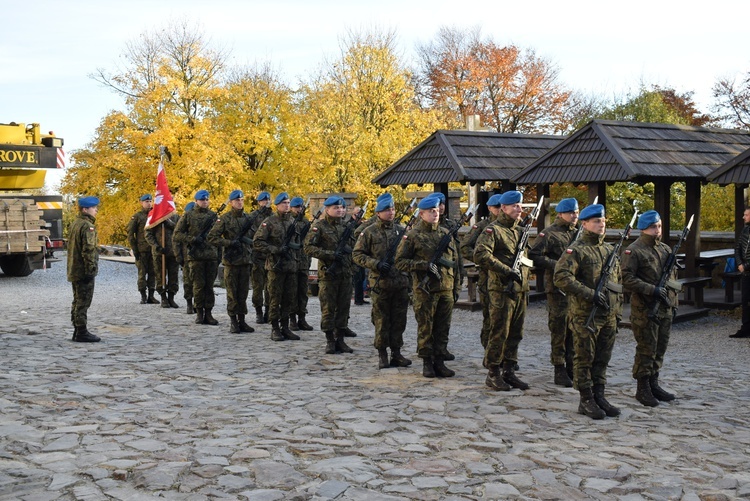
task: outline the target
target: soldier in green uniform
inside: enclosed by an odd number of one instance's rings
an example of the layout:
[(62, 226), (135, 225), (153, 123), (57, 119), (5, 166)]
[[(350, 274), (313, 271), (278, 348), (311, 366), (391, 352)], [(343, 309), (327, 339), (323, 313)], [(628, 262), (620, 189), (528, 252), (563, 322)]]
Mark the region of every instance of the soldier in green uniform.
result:
[(432, 196), (428, 196), (419, 202), (419, 220), (403, 238), (397, 249), (395, 265), (398, 270), (411, 273), (414, 311), (417, 324), (417, 354), (423, 361), (423, 377), (453, 377), (456, 373), (444, 364), (448, 343), (453, 307), (460, 289), (460, 278), (458, 272), (458, 249), (455, 241), (452, 237), (436, 264), (432, 262), (434, 256), (445, 236), (449, 235), (449, 231), (439, 225), (439, 198)]
[[(296, 255), (297, 263), (295, 300), (290, 315), (290, 321), (289, 326), (292, 331), (300, 330), (312, 332), (313, 328), (306, 320), (308, 297), (308, 284), (311, 261), (310, 257), (304, 252), (304, 248), (301, 244), (299, 249), (291, 249)], [(303, 243), (312, 223), (303, 214), (296, 230), (298, 234), (297, 241)], [(300, 197), (293, 197), (290, 202), (290, 208), (294, 217), (298, 217), (299, 213), (305, 210), (304, 200)]]
[(211, 311), (215, 303), (214, 284), (218, 268), (218, 248), (206, 240), (208, 232), (215, 222), (217, 214), (209, 209), (209, 192), (205, 190), (198, 190), (194, 196), (196, 205), (192, 211), (188, 212), (179, 220), (175, 229), (174, 238), (178, 243), (188, 243), (188, 254), (187, 259), (190, 263), (193, 279), (192, 283), (195, 306), (197, 313), (195, 324), (217, 325), (218, 321), (213, 317)]
[[(353, 252), (353, 260), (362, 267), (370, 270), (368, 281), (370, 286), (372, 302), (371, 320), (375, 328), (374, 346), (378, 350), (380, 370), (389, 367), (408, 367), (412, 362), (401, 354), (403, 343), (403, 333), (406, 327), (409, 298), (408, 293), (408, 276), (394, 267), (392, 262), (386, 259), (389, 249), (398, 244), (404, 233), (404, 227), (394, 222), (396, 212), (393, 197), (387, 193), (379, 197), (375, 210), (377, 221), (367, 226), (357, 237)], [(387, 348), (391, 349), (391, 358), (389, 363)]]
[[(500, 194), (494, 194), (488, 200), (487, 204), (490, 214), (488, 217), (477, 222), (463, 239), (460, 248), (462, 258), (473, 262), (476, 242), (479, 236), (488, 225), (492, 223), (501, 211), (500, 206)], [(488, 272), (486, 268), (482, 266), (476, 265), (478, 273), (477, 288), (479, 292), (479, 297), (482, 308), (483, 319), (480, 334), (480, 340), (483, 348), (486, 348), (490, 327), (489, 302), (489, 295), (487, 287), (488, 277)]]
[[(632, 330), (637, 344), (633, 368), (633, 378), (637, 380), (637, 391), (635, 397), (641, 404), (651, 407), (657, 406), (659, 401), (672, 401), (676, 397), (659, 386), (659, 373), (662, 366), (669, 341), (673, 316), (678, 304), (677, 293), (680, 289), (675, 269), (665, 287), (658, 286), (667, 260), (672, 252), (669, 246), (662, 241), (662, 222), (658, 212), (651, 210), (639, 215), (637, 227), (641, 232), (640, 237), (625, 250), (622, 265), (622, 279), (625, 289), (631, 292), (631, 320)], [(659, 305), (656, 318), (650, 319), (648, 315), (655, 302)]]
[[(192, 285), (193, 281), (190, 262), (187, 258), (188, 254), (188, 245), (184, 242), (175, 241), (173, 230), (172, 237), (172, 241), (174, 253), (177, 262), (182, 268), (184, 297), (187, 303), (186, 310), (186, 314), (194, 314), (195, 310), (193, 306), (193, 290)], [(193, 210), (196, 202), (192, 201), (185, 205), (184, 215), (179, 218), (182, 219), (185, 214)]]
[(174, 300), (174, 296), (179, 290), (179, 265), (173, 250), (173, 232), (180, 217), (173, 211), (169, 218), (158, 224), (146, 230), (146, 239), (152, 249), (157, 286), (156, 288), (161, 297), (161, 307), (166, 308), (180, 308)]
[[(599, 203), (587, 207), (579, 213), (584, 228), (581, 237), (567, 248), (557, 263), (554, 274), (554, 285), (567, 294), (569, 299), (569, 319), (574, 338), (574, 386), (580, 393), (578, 412), (594, 419), (601, 419), (606, 415), (612, 417), (619, 415), (620, 411), (606, 400), (604, 395), (607, 369), (614, 345), (618, 320), (622, 313), (621, 275), (619, 263), (616, 259), (606, 289), (595, 295), (596, 286), (608, 257), (613, 251), (613, 246), (605, 243), (606, 223), (604, 207)], [(594, 332), (590, 332), (585, 325), (594, 305), (598, 307), (592, 325)]]
[[(440, 216), (438, 225), (450, 231), (463, 223), (453, 218), (447, 217), (445, 213), (446, 207), (446, 198), (444, 194), (440, 192), (435, 192), (430, 195), (438, 198), (440, 204), (438, 208)], [(458, 269), (459, 285), (462, 280), (464, 275), (463, 260), (459, 251), (457, 262)], [(449, 352), (446, 345), (444, 353), (441, 354), (442, 360), (449, 361), (455, 360), (455, 356)], [(460, 244), (457, 233), (455, 233), (454, 238), (457, 248), (459, 248)]]
[(490, 329), (483, 364), (488, 370), (486, 385), (495, 390), (508, 391), (511, 387), (525, 390), (530, 387), (516, 376), (515, 367), (518, 360), (518, 348), (523, 337), (523, 326), (526, 310), (528, 286), (528, 268), (522, 267), (520, 271), (512, 269), (513, 261), (523, 232), (518, 223), (522, 213), (522, 194), (514, 190), (503, 193), (499, 198), (500, 212), (492, 224), (488, 225), (477, 239), (474, 254), (474, 262), (488, 270), (488, 287), (490, 322)]
[(91, 304), (94, 292), (95, 278), (98, 272), (98, 244), (97, 233), (95, 225), (99, 202), (98, 198), (91, 196), (78, 199), (79, 214), (70, 227), (67, 248), (67, 280), (72, 283), (73, 293), (73, 300), (71, 308), (71, 320), (74, 327), (73, 342), (99, 342), (100, 338), (87, 330), (87, 311)]
[(578, 203), (575, 198), (567, 198), (560, 201), (555, 208), (557, 216), (552, 224), (540, 232), (528, 254), (537, 270), (544, 270), (545, 288), (547, 299), (548, 325), (551, 335), (551, 362), (554, 368), (554, 384), (565, 387), (573, 387), (571, 378), (573, 369), (573, 336), (567, 321), (568, 300), (566, 295), (555, 286), (553, 276), (556, 263), (564, 251), (569, 247), (576, 235), (579, 210)]
[(154, 297), (156, 279), (151, 247), (146, 239), (146, 233), (145, 226), (147, 217), (153, 206), (152, 196), (149, 194), (145, 194), (140, 197), (141, 210), (132, 216), (127, 228), (127, 237), (136, 261), (138, 277), (137, 283), (138, 289), (141, 295), (141, 304), (160, 304)]
[[(326, 353), (330, 354), (344, 352), (352, 354), (353, 350), (345, 342), (344, 338), (346, 334), (352, 295), (352, 273), (351, 256), (353, 241), (346, 242), (340, 248), (339, 243), (344, 235), (346, 227), (343, 221), (346, 211), (346, 203), (342, 197), (334, 195), (327, 198), (324, 202), (324, 217), (313, 224), (304, 242), (305, 253), (318, 259), (319, 298), (321, 307), (321, 328), (326, 334)], [(336, 273), (328, 271), (333, 265)]]
[[(256, 323), (259, 324), (267, 323), (269, 318), (269, 309), (270, 298), (267, 286), (267, 272), (265, 268), (266, 254), (259, 251), (254, 250), (252, 254), (252, 267), (251, 271), (252, 289), (252, 301), (256, 314)], [(259, 208), (250, 213), (250, 218), (254, 221), (249, 233), (250, 239), (254, 238), (255, 233), (263, 221), (273, 213), (271, 206), (271, 198), (270, 193), (266, 191), (261, 191), (256, 198)]]
[(265, 267), (268, 279), (267, 285), (270, 296), (269, 317), (272, 327), (271, 339), (275, 341), (292, 340), (301, 339), (289, 329), (289, 316), (295, 301), (294, 295), (296, 291), (297, 269), (297, 255), (294, 250), (301, 247), (296, 238), (296, 233), (290, 242), (285, 241), (287, 234), (294, 223), (294, 218), (291, 212), (290, 197), (285, 191), (275, 196), (274, 203), (277, 212), (263, 221), (254, 236), (254, 250), (267, 256)]
[(230, 212), (218, 218), (208, 234), (208, 241), (216, 247), (224, 247), (222, 259), (224, 267), (224, 276), (227, 299), (227, 312), (230, 319), (230, 333), (255, 332), (253, 328), (246, 323), (245, 318), (248, 311), (247, 305), (250, 283), (250, 278), (252, 242), (248, 234), (251, 223), (249, 216), (244, 211), (244, 193), (240, 190), (233, 190), (229, 196)]

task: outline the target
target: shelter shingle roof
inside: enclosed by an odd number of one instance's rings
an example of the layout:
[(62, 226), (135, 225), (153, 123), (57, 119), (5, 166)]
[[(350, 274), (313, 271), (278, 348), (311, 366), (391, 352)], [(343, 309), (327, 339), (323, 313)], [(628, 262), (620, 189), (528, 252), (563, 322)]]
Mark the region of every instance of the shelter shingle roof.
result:
[(750, 184), (750, 147), (741, 154), (733, 158), (717, 169), (708, 176), (708, 180), (721, 185), (736, 184)]

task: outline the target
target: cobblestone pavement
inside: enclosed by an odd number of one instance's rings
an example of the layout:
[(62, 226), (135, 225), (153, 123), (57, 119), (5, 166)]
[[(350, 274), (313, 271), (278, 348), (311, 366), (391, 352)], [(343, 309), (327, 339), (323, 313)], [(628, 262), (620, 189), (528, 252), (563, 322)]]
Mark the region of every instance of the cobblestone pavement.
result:
[[(138, 304), (134, 266), (102, 261), (89, 326), (104, 342), (90, 345), (72, 343), (69, 316), (71, 294), (62, 263), (24, 279), (0, 276), (2, 369), (0, 373), (0, 499), (45, 500), (236, 499), (247, 500), (306, 499), (386, 500), (391, 499), (681, 499), (685, 500), (750, 498), (750, 368), (750, 341), (728, 338), (738, 324), (736, 315), (717, 315), (675, 326), (661, 383), (679, 395), (676, 401), (650, 410), (634, 400), (635, 384), (630, 375), (634, 349), (631, 331), (624, 329), (618, 335), (608, 386), (609, 400), (622, 408), (622, 416), (595, 422), (577, 413), (577, 392), (553, 386), (544, 302), (530, 304), (518, 375), (531, 384), (530, 391), (492, 392), (485, 387), (478, 336), (481, 312), (455, 311), (450, 346), (458, 358), (447, 364), (458, 372), (454, 379), (423, 379), (418, 358), (411, 368), (378, 370), (368, 306), (352, 306), (351, 326), (360, 336), (350, 340), (353, 355), (325, 355), (322, 332), (301, 333), (302, 341), (272, 342), (267, 324), (251, 334), (230, 334), (222, 289), (214, 312), (220, 326), (196, 326), (184, 311)], [(414, 353), (416, 326), (410, 314), (404, 354)], [(317, 327), (321, 315), (316, 297), (311, 299), (308, 320)]]

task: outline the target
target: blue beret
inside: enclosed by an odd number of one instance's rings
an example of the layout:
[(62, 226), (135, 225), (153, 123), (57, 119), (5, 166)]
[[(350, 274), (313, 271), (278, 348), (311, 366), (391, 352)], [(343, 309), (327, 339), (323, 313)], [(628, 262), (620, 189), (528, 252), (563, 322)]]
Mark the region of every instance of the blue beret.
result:
[(201, 190), (197, 191), (194, 197), (195, 200), (208, 200), (209, 198), (209, 192), (206, 190)]
[(270, 200), (271, 196), (269, 192), (265, 191), (262, 191), (257, 195), (256, 200), (258, 201), (267, 200), (265, 199)]
[(437, 208), (440, 203), (440, 198), (436, 196), (430, 195), (420, 201), (418, 205), (418, 209), (430, 209)]
[(579, 219), (586, 220), (592, 218), (598, 218), (605, 217), (605, 209), (603, 205), (599, 204), (594, 204), (588, 206), (581, 211), (579, 215)]
[(189, 212), (193, 210), (195, 206), (195, 202), (190, 201), (192, 202), (187, 203), (184, 209), (185, 212)]
[(293, 197), (290, 202), (290, 207), (300, 207), (304, 206), (304, 200), (300, 197)]
[(229, 195), (229, 199), (230, 201), (238, 199), (244, 198), (244, 193), (240, 190), (233, 190)]
[(78, 204), (79, 208), (89, 208), (97, 206), (101, 203), (98, 198), (94, 196), (87, 196), (78, 199)]
[(500, 206), (501, 204), (501, 195), (499, 194), (493, 194), (488, 200), (486, 204), (488, 206)]
[(637, 225), (637, 229), (642, 230), (647, 228), (651, 225), (661, 221), (660, 215), (657, 211), (653, 210), (649, 210), (641, 214), (638, 219)]
[(385, 193), (380, 195), (377, 200), (377, 204), (375, 208), (375, 212), (380, 212), (385, 210), (391, 208), (395, 207), (394, 199), (390, 193)]
[(323, 205), (327, 207), (329, 206), (340, 205), (344, 206), (346, 205), (344, 199), (341, 197), (336, 195), (332, 195), (325, 200)]
[(578, 210), (579, 208), (578, 204), (577, 199), (573, 198), (567, 198), (561, 200), (557, 205), (555, 210), (558, 214), (560, 213), (573, 212)]
[(440, 192), (435, 192), (427, 196), (431, 196), (436, 197), (439, 199), (439, 203), (441, 203), (445, 204), (446, 199), (444, 194)]
[(500, 200), (500, 205), (511, 205), (521, 203), (523, 199), (521, 192), (515, 190), (511, 190), (506, 192), (501, 195)]
[(290, 198), (287, 192), (281, 192), (275, 197), (274, 201), (274, 205), (278, 205), (284, 201), (285, 200), (289, 200)]
[(151, 194), (145, 194), (141, 196), (139, 200), (142, 201), (151, 201), (153, 200)]

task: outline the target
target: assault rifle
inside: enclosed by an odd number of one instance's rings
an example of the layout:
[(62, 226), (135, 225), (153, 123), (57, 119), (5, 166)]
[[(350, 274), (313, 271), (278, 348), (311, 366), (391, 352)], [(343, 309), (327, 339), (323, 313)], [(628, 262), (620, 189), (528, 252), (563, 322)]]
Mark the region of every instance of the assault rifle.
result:
[(202, 247), (205, 245), (206, 239), (213, 225), (226, 207), (226, 203), (222, 203), (214, 214), (208, 219), (204, 223), (200, 230), (199, 234), (195, 237), (194, 242), (191, 242), (188, 246), (188, 255), (192, 257), (194, 254), (194, 249), (197, 247)]
[[(580, 237), (582, 233), (583, 229), (583, 223), (579, 221), (579, 226), (575, 235), (575, 236), (572, 241), (574, 242), (578, 240)], [(594, 200), (592, 205), (597, 204), (598, 202), (598, 196), (596, 196)]]
[(227, 247), (224, 252), (227, 259), (231, 261), (238, 252), (241, 252), (242, 239), (246, 236), (262, 213), (258, 211), (251, 217), (246, 220), (233, 240), (231, 245)]
[[(510, 269), (515, 272), (520, 276), (521, 272), (521, 266), (533, 267), (533, 262), (524, 255), (525, 253), (531, 229), (534, 222), (538, 217), (542, 205), (544, 200), (544, 196), (541, 196), (536, 206), (532, 211), (525, 219), (523, 223), (524, 227), (521, 237), (518, 242), (516, 248), (513, 262)], [(506, 289), (506, 293), (510, 294), (514, 293), (513, 279), (511, 280)]]
[[(387, 250), (383, 260), (389, 264), (389, 265), (393, 266), (395, 260), (395, 256), (398, 246), (401, 241), (400, 234), (396, 232), (396, 237)], [(417, 217), (419, 212), (418, 208), (414, 210), (414, 211), (408, 222), (406, 228), (413, 224)], [(380, 273), (373, 287), (374, 292), (378, 292), (378, 288), (380, 280), (383, 275), (384, 274)], [(411, 208), (416, 198), (409, 207)]]
[[(687, 236), (694, 220), (694, 215), (691, 215), (690, 219), (683, 231), (678, 241), (674, 247), (666, 262), (661, 275), (659, 281), (656, 285), (658, 287), (666, 287), (670, 286), (670, 278), (677, 263), (677, 253)], [(648, 318), (652, 320), (657, 320), (660, 299), (655, 302), (648, 314)], [(680, 290), (679, 284), (674, 285), (676, 286), (670, 287), (676, 290)], [(663, 301), (669, 306), (668, 300)]]
[(418, 288), (429, 294), (431, 293), (428, 286), (429, 280), (431, 275), (441, 281), (442, 275), (438, 266), (443, 266), (450, 268), (455, 267), (457, 263), (446, 260), (442, 257), (460, 228), (466, 222), (471, 219), (479, 204), (472, 207), (470, 206), (448, 233), (443, 236), (439, 242), (431, 259), (428, 264), (429, 273), (425, 274), (418, 285)]
[(304, 241), (312, 225), (321, 215), (323, 211), (322, 207), (315, 213), (311, 221), (304, 227), (303, 228), (300, 233), (300, 241)]
[[(624, 242), (629, 236), (630, 232), (638, 214), (638, 210), (635, 210), (633, 217), (621, 234), (619, 240), (612, 251), (608, 256), (606, 261), (602, 269), (594, 291), (594, 298), (598, 297), (607, 287), (609, 278), (613, 270), (616, 259), (619, 259), (619, 252)], [(594, 303), (589, 316), (585, 324), (585, 328), (591, 333), (595, 333), (596, 329), (592, 325), (598, 308), (598, 304)]]
[[(346, 225), (338, 244), (334, 254), (341, 256), (345, 254), (351, 253), (351, 247), (349, 246), (349, 242), (356, 227), (360, 222), (366, 212), (369, 201), (346, 223)], [(338, 274), (340, 265), (340, 260), (336, 258), (331, 265), (326, 268), (326, 274), (330, 274), (331, 276), (335, 276)]]
[(288, 249), (297, 250), (301, 249), (301, 243), (297, 243), (292, 241), (296, 233), (297, 227), (304, 216), (310, 200), (308, 198), (302, 209), (300, 211), (294, 218), (292, 223), (287, 230), (281, 247), (281, 253), (278, 258), (273, 267), (274, 270), (278, 269), (282, 262), (287, 256)]

